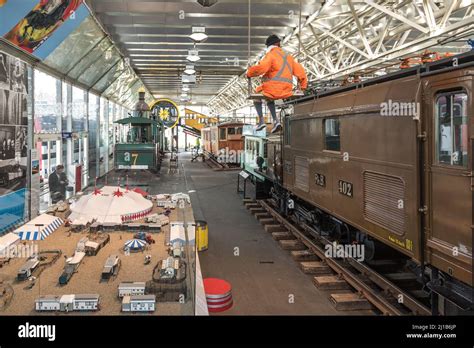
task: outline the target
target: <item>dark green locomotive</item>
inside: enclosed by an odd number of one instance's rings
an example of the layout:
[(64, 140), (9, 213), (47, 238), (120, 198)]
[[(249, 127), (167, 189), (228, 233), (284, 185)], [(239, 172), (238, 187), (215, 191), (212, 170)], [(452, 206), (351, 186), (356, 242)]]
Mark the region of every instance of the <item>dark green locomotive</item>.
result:
[(120, 125), (119, 130), (119, 141), (115, 147), (115, 169), (121, 169), (145, 170), (159, 171), (161, 164), (162, 153), (163, 147), (164, 127), (160, 119), (153, 116), (148, 105), (145, 101), (145, 92), (139, 91), (139, 100), (135, 107), (132, 116), (116, 121), (116, 123)]

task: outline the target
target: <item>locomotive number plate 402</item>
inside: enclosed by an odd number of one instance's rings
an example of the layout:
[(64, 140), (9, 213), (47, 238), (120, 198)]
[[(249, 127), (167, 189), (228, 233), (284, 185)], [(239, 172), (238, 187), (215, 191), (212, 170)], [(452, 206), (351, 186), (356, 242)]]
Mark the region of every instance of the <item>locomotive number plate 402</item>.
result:
[(339, 193), (352, 198), (353, 196), (353, 185), (352, 183), (341, 180), (339, 180), (338, 185), (338, 189)]

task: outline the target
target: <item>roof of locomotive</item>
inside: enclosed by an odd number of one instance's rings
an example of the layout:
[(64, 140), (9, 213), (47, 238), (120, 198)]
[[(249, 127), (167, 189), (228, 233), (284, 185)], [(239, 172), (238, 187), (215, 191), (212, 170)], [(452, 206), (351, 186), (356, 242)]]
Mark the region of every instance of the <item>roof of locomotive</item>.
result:
[(248, 124), (238, 121), (227, 121), (214, 125), (210, 125), (202, 129), (201, 131), (208, 131), (212, 129), (215, 129), (223, 127), (228, 127), (243, 126)]
[(241, 126), (245, 125), (245, 123), (238, 121), (228, 121), (221, 123), (216, 126), (219, 127), (226, 127), (237, 126)]
[[(400, 79), (411, 76), (426, 76), (464, 68), (470, 66), (474, 66), (474, 51), (470, 51), (464, 53), (446, 58), (433, 62), (424, 64), (401, 70), (388, 74), (361, 82), (316, 93), (285, 102), (288, 104), (297, 104), (316, 99), (323, 98), (328, 96), (366, 87)], [(453, 59), (457, 59), (457, 65), (453, 66)]]

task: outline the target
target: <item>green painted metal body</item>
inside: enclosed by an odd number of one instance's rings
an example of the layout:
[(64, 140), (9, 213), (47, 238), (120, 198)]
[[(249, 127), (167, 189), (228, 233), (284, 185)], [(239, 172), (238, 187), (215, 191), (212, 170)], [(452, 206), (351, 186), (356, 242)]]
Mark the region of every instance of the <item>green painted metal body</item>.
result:
[(115, 153), (115, 165), (117, 169), (145, 169), (156, 170), (158, 165), (158, 144), (148, 143), (132, 143), (116, 144)]
[[(115, 147), (115, 168), (120, 169), (129, 169), (150, 170), (159, 171), (161, 160), (160, 154), (163, 149), (163, 141), (164, 135), (162, 122), (147, 117), (134, 116), (115, 121), (122, 126), (121, 132), (123, 132), (120, 138), (121, 142), (117, 143)], [(148, 112), (143, 112), (144, 116), (148, 116)]]

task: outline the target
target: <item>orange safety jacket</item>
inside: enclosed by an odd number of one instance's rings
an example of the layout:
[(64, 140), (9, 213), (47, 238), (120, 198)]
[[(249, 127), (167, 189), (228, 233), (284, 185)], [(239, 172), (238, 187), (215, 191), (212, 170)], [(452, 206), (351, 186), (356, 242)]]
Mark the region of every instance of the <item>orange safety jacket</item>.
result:
[(293, 76), (297, 76), (299, 87), (302, 91), (307, 88), (308, 81), (306, 73), (303, 67), (289, 54), (283, 51), (280, 47), (276, 46), (270, 50), (258, 64), (249, 68), (247, 72), (247, 77), (252, 77), (263, 76), (263, 84), (257, 87), (256, 92), (261, 93), (266, 97), (274, 100), (287, 98), (293, 96)]

